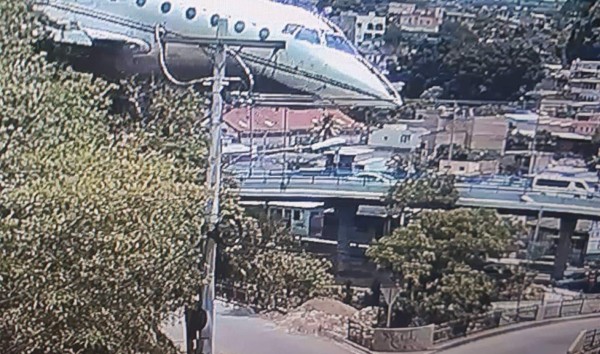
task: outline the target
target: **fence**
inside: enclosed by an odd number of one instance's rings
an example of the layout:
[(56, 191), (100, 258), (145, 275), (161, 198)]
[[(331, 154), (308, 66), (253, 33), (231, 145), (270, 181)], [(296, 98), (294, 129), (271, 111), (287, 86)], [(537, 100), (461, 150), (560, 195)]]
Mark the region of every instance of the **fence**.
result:
[(498, 310), (483, 314), (472, 316), (466, 318), (448, 322), (436, 326), (433, 337), (433, 343), (435, 344), (456, 338), (466, 336), (487, 330), (512, 324), (524, 322), (535, 321), (540, 307), (534, 304), (533, 306), (520, 307), (515, 309)]
[(289, 294), (279, 293), (272, 293), (254, 284), (228, 283), (218, 281), (215, 285), (215, 296), (219, 299), (226, 302), (248, 306), (256, 311), (273, 310), (284, 312), (291, 306), (299, 305), (300, 300), (294, 302), (295, 297)]
[(350, 341), (370, 350), (372, 350), (373, 328), (365, 326), (353, 320), (348, 320), (348, 326), (347, 339)]
[(600, 327), (595, 329), (585, 330), (580, 333), (572, 344), (566, 354), (596, 354), (600, 353)]
[[(496, 310), (483, 314), (470, 316), (460, 319), (436, 325), (433, 329), (430, 341), (425, 346), (429, 348), (446, 341), (475, 334), (484, 331), (519, 323), (538, 321), (548, 319), (581, 315), (596, 313), (600, 313), (600, 297), (571, 300), (565, 300), (539, 305), (532, 305), (509, 309)], [(350, 321), (348, 325), (348, 340), (369, 349), (373, 348), (374, 333), (381, 329), (375, 328), (367, 328), (358, 323)], [(600, 328), (596, 332), (588, 335), (586, 343), (590, 343), (588, 347), (596, 346), (600, 348)], [(408, 328), (388, 329), (390, 331), (406, 332)], [(415, 333), (424, 332), (426, 327), (414, 328)], [(420, 344), (424, 336), (413, 335), (410, 339), (419, 338)], [(592, 353), (600, 353), (600, 349)]]

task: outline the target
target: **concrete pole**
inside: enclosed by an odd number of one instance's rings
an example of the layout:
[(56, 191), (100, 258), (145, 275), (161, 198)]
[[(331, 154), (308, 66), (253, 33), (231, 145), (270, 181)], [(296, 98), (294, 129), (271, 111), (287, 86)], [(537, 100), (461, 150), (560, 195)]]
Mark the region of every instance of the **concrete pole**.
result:
[(254, 108), (255, 107), (252, 106), (248, 107), (250, 132), (250, 153), (249, 172), (249, 176), (252, 176), (253, 168), (253, 161), (254, 155), (253, 151), (254, 133), (254, 123), (253, 125), (254, 117)]
[(552, 280), (559, 280), (563, 278), (566, 266), (571, 250), (571, 238), (574, 233), (578, 218), (565, 216), (560, 219), (559, 242), (555, 257), (554, 268), (552, 276)]
[[(222, 95), (223, 85), (223, 81), (225, 77), (226, 49), (225, 45), (217, 44), (215, 52), (214, 61), (212, 95), (211, 120), (211, 140), (209, 160), (209, 168), (207, 178), (207, 183), (212, 194), (208, 209), (210, 217), (210, 225), (214, 230), (217, 226), (219, 221), (219, 199), (221, 181), (222, 131), (222, 118), (223, 100)], [(217, 245), (214, 239), (208, 237), (205, 246), (205, 256), (207, 261), (207, 265), (208, 284), (203, 288), (202, 295), (202, 306), (208, 316), (208, 320), (206, 325), (202, 332), (203, 346), (202, 354), (215, 354), (215, 310), (214, 306), (215, 288), (215, 274)]]
[(455, 123), (456, 115), (458, 112), (458, 106), (456, 100), (454, 103), (454, 107), (453, 112), (451, 124), (452, 124), (451, 128), (451, 132), (449, 148), (448, 155), (448, 161), (451, 162), (453, 158), (453, 154), (454, 146), (453, 148), (454, 143), (455, 127)]
[(537, 135), (539, 127), (540, 117), (539, 108), (536, 112), (537, 116), (536, 118), (536, 122), (533, 134), (533, 138), (530, 147), (530, 162), (528, 170), (528, 174), (531, 175), (534, 173), (537, 157), (537, 150), (536, 143)]

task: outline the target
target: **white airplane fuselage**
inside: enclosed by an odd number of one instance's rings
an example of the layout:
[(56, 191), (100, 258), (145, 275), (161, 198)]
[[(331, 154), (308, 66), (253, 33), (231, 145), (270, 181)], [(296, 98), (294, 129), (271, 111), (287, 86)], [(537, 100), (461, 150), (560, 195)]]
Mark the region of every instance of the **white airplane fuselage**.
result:
[[(213, 38), (217, 36), (218, 21), (227, 20), (227, 38), (249, 40), (273, 40), (285, 42), (285, 49), (279, 50), (243, 47), (232, 48), (255, 76), (274, 80), (292, 89), (355, 106), (375, 106), (393, 108), (402, 104), (400, 96), (385, 77), (365, 60), (347, 40), (338, 28), (322, 18), (303, 9), (265, 0), (34, 0), (33, 9), (47, 18), (54, 42), (82, 47), (94, 48), (107, 43), (120, 45), (128, 50), (135, 59), (133, 69), (143, 70), (144, 63), (158, 63), (158, 43), (156, 39), (156, 27), (160, 26), (175, 36)], [(211, 55), (204, 49), (175, 45), (167, 45), (167, 66), (196, 68), (200, 72), (210, 73)]]

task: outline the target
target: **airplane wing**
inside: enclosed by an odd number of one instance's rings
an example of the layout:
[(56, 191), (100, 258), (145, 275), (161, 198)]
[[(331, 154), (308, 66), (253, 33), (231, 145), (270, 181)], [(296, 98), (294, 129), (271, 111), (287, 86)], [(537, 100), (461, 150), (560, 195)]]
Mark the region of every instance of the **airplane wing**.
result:
[(132, 37), (117, 33), (103, 30), (88, 28), (73, 28), (65, 29), (51, 28), (53, 42), (89, 47), (90, 47), (96, 42), (100, 41), (105, 42), (113, 42), (132, 46), (141, 52), (149, 52), (151, 48), (150, 44), (139, 38)]

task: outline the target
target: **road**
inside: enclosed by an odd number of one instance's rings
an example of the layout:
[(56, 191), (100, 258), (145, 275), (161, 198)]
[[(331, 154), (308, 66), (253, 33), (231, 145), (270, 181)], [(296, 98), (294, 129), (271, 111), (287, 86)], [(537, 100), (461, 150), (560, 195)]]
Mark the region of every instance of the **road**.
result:
[[(216, 302), (217, 319), (216, 346), (218, 354), (343, 354), (356, 354), (356, 352), (333, 341), (313, 336), (297, 335), (286, 333), (283, 329), (275, 327), (272, 323), (257, 316), (250, 314), (245, 310), (234, 310), (228, 305)], [(185, 349), (182, 322), (165, 328), (165, 333), (183, 350)]]
[(219, 354), (312, 354), (316, 353), (339, 354), (352, 354), (353, 352), (331, 341), (313, 336), (293, 335), (288, 333), (265, 320), (256, 316), (249, 316), (243, 313), (241, 316), (221, 305), (217, 308), (218, 312), (217, 327), (217, 344)]
[(549, 325), (530, 328), (508, 333), (501, 335), (480, 340), (444, 351), (437, 352), (441, 354), (479, 354), (483, 353), (488, 354), (565, 354), (567, 350), (580, 331), (587, 329), (599, 327), (600, 323), (600, 318), (594, 318), (592, 319), (564, 322)]

